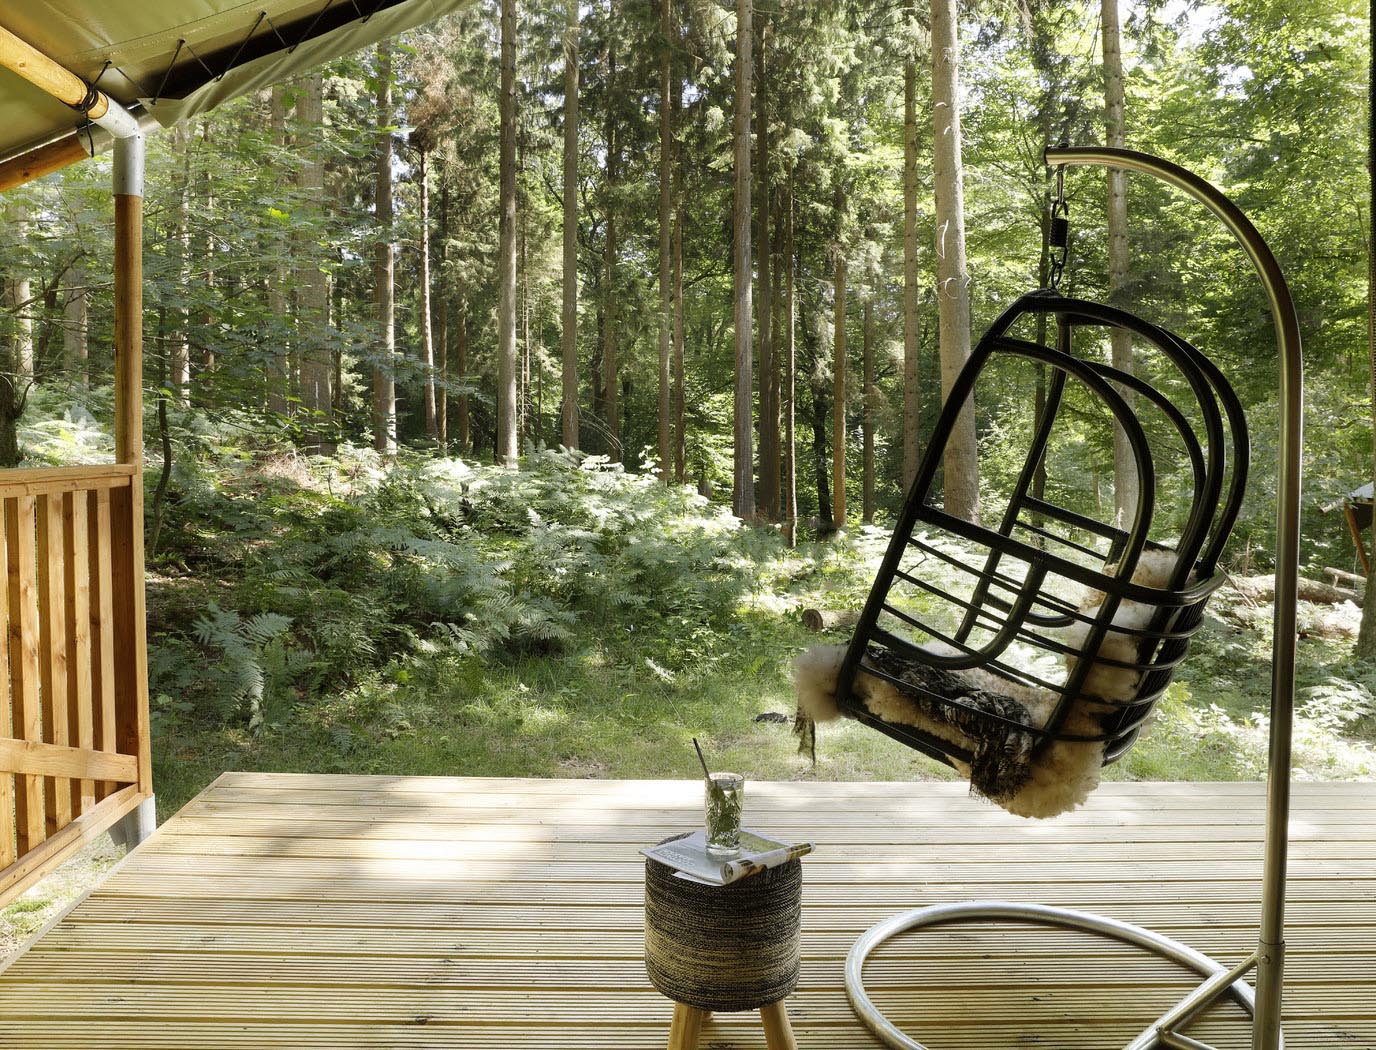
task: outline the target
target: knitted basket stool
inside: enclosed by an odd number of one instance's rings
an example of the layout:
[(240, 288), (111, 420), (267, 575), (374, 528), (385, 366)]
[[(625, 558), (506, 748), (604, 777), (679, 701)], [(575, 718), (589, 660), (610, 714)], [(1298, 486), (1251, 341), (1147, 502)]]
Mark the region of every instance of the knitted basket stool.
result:
[(673, 869), (647, 857), (645, 904), (646, 971), (654, 987), (676, 1004), (669, 1037), (668, 1050), (695, 1050), (703, 1021), (710, 1013), (760, 1010), (769, 1050), (797, 1050), (783, 1002), (797, 986), (800, 958), (801, 863), (796, 860), (725, 886), (710, 886), (677, 878)]

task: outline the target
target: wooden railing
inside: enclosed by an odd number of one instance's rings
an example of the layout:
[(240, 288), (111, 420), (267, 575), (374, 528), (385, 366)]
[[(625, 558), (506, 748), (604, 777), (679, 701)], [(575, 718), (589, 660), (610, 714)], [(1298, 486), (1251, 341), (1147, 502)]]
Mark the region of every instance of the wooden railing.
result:
[(133, 465), (111, 465), (38, 470), (0, 470), (0, 536), (7, 583), (0, 591), (0, 618), (6, 641), (0, 648), (0, 686), (6, 698), (0, 709), (0, 904), (7, 902), (93, 837), (106, 830), (151, 794), (143, 578), (142, 477)]

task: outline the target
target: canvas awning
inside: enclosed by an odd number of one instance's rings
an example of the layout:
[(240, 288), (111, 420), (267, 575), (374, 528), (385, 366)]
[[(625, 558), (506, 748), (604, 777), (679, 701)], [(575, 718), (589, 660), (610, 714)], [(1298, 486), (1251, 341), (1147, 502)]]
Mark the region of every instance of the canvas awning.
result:
[[(22, 0), (0, 8), (0, 26), (130, 109), (140, 108), (164, 128), (233, 99), (472, 4), (471, 0), (116, 0)], [(9, 69), (0, 68), (0, 162), (72, 134), (84, 122), (79, 113)]]

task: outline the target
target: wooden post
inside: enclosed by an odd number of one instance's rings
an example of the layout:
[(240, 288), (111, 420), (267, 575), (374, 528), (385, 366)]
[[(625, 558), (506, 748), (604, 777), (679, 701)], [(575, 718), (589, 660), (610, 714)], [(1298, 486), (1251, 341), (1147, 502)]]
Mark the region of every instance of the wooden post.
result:
[[(1358, 524), (1353, 506), (1350, 501), (1345, 501), (1343, 507), (1344, 513), (1363, 571), (1363, 576), (1369, 576), (1371, 572), (1370, 558), (1367, 552), (1363, 530)], [(1373, 512), (1376, 513), (1376, 500), (1373, 504)]]
[[(113, 521), (116, 616), (127, 615), (125, 641), (116, 651), (117, 736), (121, 752), (138, 756), (138, 792), (153, 795), (148, 705), (145, 600), (144, 589), (142, 323), (144, 137), (136, 135), (116, 141), (114, 163), (115, 234), (114, 291), (115, 335), (115, 438), (117, 462), (134, 467), (126, 499), (118, 498)], [(146, 814), (135, 826), (146, 827), (150, 822)]]
[(140, 135), (116, 142), (114, 171), (115, 211), (114, 308), (115, 320), (115, 438), (117, 463), (133, 465), (141, 474), (142, 458), (142, 235), (144, 138)]

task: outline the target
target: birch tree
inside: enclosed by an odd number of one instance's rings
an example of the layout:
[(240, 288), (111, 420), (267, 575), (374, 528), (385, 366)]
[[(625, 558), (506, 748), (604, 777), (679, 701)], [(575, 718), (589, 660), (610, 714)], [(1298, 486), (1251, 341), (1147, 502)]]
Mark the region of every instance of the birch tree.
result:
[(659, 264), (658, 281), (659, 303), (657, 412), (660, 479), (667, 485), (673, 478), (674, 455), (671, 413), (671, 366), (673, 311), (672, 280), (672, 137), (670, 97), (672, 90), (671, 0), (661, 0), (660, 11), (661, 60), (660, 64), (658, 206)]
[[(947, 396), (970, 354), (970, 310), (964, 223), (962, 154), (959, 103), (959, 50), (956, 0), (931, 0), (934, 192), (935, 204), (939, 336), (943, 397)], [(973, 397), (962, 409), (944, 455), (944, 508), (952, 515), (974, 521), (978, 514), (979, 474)]]
[[(904, 158), (903, 181), (904, 204), (903, 265), (903, 439), (902, 482), (904, 490), (910, 487), (917, 473), (919, 452), (920, 387), (919, 382), (919, 281), (917, 251), (918, 186), (917, 173), (918, 140), (916, 110), (917, 70), (916, 45), (909, 45), (904, 65)], [(908, 10), (910, 25), (915, 19), (915, 10)]]
[[(1118, 0), (1101, 0), (1101, 30), (1105, 103), (1105, 144), (1111, 147), (1125, 146), (1124, 78), (1122, 68)], [(1130, 259), (1128, 235), (1127, 184), (1126, 171), (1110, 167), (1106, 172), (1108, 197), (1107, 216), (1110, 303), (1125, 308), (1124, 292), (1128, 283)], [(1115, 424), (1114, 431), (1114, 477), (1115, 507), (1121, 521), (1130, 523), (1138, 498), (1138, 476), (1136, 463), (1125, 431)], [(1114, 329), (1111, 336), (1111, 363), (1118, 369), (1131, 373), (1134, 369), (1132, 335), (1123, 329)], [(1135, 399), (1132, 391), (1122, 391), (1129, 404)]]
[(395, 318), (393, 180), (393, 155), (392, 54), (390, 42), (384, 41), (377, 47), (377, 120), (379, 129), (375, 192), (375, 214), (379, 237), (374, 252), (374, 287), (378, 339), (372, 373), (372, 433), (374, 450), (384, 454), (395, 452), (396, 435), (394, 366), (395, 344)]
[[(307, 428), (309, 446), (319, 451), (328, 451), (332, 445), (333, 371), (330, 350), (327, 340), (330, 303), (328, 275), (318, 261), (312, 258), (309, 248), (304, 248), (299, 256), (305, 264), (298, 271), (299, 304), (298, 319), (301, 329), (297, 341), (301, 348), (302, 407), (308, 415)], [(323, 81), (321, 72), (316, 71), (305, 78), (297, 97), (297, 119), (301, 126), (318, 132), (323, 122)], [(324, 192), (324, 159), (322, 150), (311, 149), (301, 170), (301, 189), (305, 199), (314, 202), (322, 201)]]
[(566, 0), (566, 19), (564, 39), (563, 181), (562, 194), (563, 222), (562, 238), (563, 257), (561, 323), (562, 388), (561, 403), (561, 441), (564, 446), (575, 449), (579, 447), (578, 372), (577, 347), (578, 323), (578, 273), (577, 268), (579, 180), (578, 176), (579, 0)]
[(733, 255), (733, 284), (736, 357), (735, 361), (733, 475), (733, 511), (739, 517), (749, 521), (755, 514), (752, 408), (753, 382), (752, 337), (751, 204), (751, 169), (750, 140), (752, 71), (752, 0), (737, 0), (735, 71)]
[(516, 468), (519, 456), (517, 396), (516, 295), (517, 268), (516, 251), (516, 0), (501, 0), (499, 132), (499, 203), (497, 344), (497, 381), (496, 460), (503, 467)]

